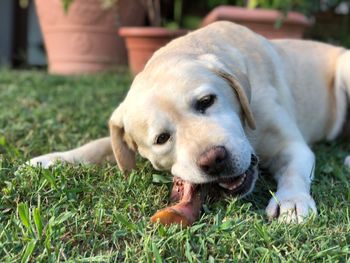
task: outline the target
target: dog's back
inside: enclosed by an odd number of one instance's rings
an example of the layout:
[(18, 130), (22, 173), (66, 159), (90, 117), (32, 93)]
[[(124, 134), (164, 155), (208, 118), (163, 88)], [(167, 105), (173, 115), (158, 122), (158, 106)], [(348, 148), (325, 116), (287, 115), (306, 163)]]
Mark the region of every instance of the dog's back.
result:
[(346, 94), (341, 94), (342, 89), (337, 74), (338, 59), (345, 53), (345, 49), (326, 44), (313, 41), (297, 40), (274, 40), (272, 42), (276, 47), (283, 62), (280, 66), (284, 71), (295, 105), (295, 114), (296, 120), (304, 137), (309, 143), (326, 138), (332, 139), (339, 131), (339, 124), (344, 118), (343, 113), (344, 109), (343, 100)]
[[(189, 55), (195, 59), (213, 54), (213, 63), (223, 64), (230, 68), (239, 68), (247, 73), (252, 89), (252, 94), (261, 93), (271, 93), (271, 89), (275, 89), (279, 102), (295, 119), (305, 140), (310, 143), (326, 138), (332, 139), (340, 132), (345, 116), (346, 104), (344, 90), (340, 85), (350, 87), (350, 76), (350, 67), (348, 58), (342, 60), (342, 70), (339, 65), (340, 57), (347, 53), (345, 49), (326, 44), (313, 41), (299, 40), (268, 40), (263, 37), (244, 27), (230, 22), (221, 21), (212, 24), (187, 36), (177, 39), (158, 51), (150, 61), (145, 71), (149, 71), (154, 68), (159, 69), (159, 63), (163, 64), (162, 70), (165, 70), (169, 56), (174, 58), (173, 53), (185, 55)], [(261, 106), (255, 108), (254, 104), (262, 104), (261, 97), (256, 101), (253, 94), (252, 99), (252, 109), (261, 109)], [(269, 88), (261, 83), (270, 83)], [(169, 67), (173, 67), (173, 63), (168, 62)], [(177, 55), (178, 61), (182, 59)]]

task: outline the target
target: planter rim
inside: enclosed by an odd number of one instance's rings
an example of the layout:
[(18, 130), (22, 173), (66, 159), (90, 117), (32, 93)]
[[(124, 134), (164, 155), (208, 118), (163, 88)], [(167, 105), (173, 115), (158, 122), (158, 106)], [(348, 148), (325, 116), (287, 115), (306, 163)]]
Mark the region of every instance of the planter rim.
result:
[(120, 27), (119, 32), (120, 35), (124, 37), (131, 36), (140, 37), (138, 36), (149, 37), (153, 36), (156, 37), (181, 36), (189, 32), (189, 30), (185, 29), (168, 29), (161, 27), (129, 27), (125, 26), (127, 27)]
[(258, 8), (254, 9), (250, 9), (242, 7), (228, 6), (223, 5), (215, 8), (212, 11), (202, 22), (202, 26), (208, 25), (211, 21), (216, 20), (226, 20), (229, 18), (234, 18), (235, 21), (254, 21), (274, 23), (277, 19), (282, 18), (284, 24), (296, 24), (301, 25), (307, 27), (311, 25), (311, 21), (305, 16), (301, 13), (293, 11), (288, 12), (287, 16), (284, 17), (283, 13), (277, 10), (263, 9)]

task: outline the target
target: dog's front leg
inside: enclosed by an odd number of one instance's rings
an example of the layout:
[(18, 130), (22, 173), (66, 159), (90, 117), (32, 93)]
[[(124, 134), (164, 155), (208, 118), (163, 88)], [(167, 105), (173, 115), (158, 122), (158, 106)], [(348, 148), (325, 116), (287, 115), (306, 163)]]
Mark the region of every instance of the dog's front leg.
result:
[(288, 144), (272, 161), (273, 164), (270, 167), (271, 172), (273, 173), (277, 182), (277, 191), (270, 201), (266, 209), (267, 214), (270, 219), (278, 217), (279, 220), (287, 223), (294, 222), (301, 222), (311, 213), (309, 212), (317, 213), (316, 206), (314, 201), (310, 194), (310, 185), (313, 177), (315, 161), (315, 158), (313, 153), (305, 143), (301, 142), (294, 142)]
[(88, 143), (82, 146), (68, 151), (60, 152), (55, 152), (47, 154), (42, 155), (34, 158), (27, 162), (28, 165), (35, 166), (41, 166), (47, 168), (51, 166), (58, 161), (75, 164), (79, 163), (86, 164), (98, 164), (104, 161), (115, 162), (109, 136), (104, 138), (98, 139)]

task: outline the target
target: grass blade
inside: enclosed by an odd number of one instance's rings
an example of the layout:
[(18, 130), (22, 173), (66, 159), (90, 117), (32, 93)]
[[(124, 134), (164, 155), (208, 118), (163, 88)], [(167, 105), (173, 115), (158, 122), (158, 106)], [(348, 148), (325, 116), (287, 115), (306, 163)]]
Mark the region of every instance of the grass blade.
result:
[(43, 175), (45, 178), (50, 184), (52, 188), (57, 189), (57, 187), (54, 177), (51, 175), (49, 170), (43, 170)]
[(36, 240), (31, 240), (27, 245), (24, 253), (21, 260), (21, 263), (25, 263), (28, 262), (34, 250), (36, 244)]
[(191, 247), (188, 241), (187, 241), (185, 245), (185, 255), (188, 261), (188, 262), (192, 263), (193, 261), (191, 253)]
[(43, 225), (41, 217), (39, 208), (34, 208), (33, 211), (33, 216), (36, 229), (38, 236), (39, 240), (41, 238), (42, 234)]
[(136, 228), (135, 224), (131, 223), (127, 218), (122, 215), (118, 213), (115, 213), (114, 215), (119, 222), (128, 229), (133, 231), (133, 230), (137, 229)]
[(74, 216), (74, 213), (70, 212), (66, 212), (64, 213), (63, 213), (56, 218), (55, 219), (53, 225), (60, 225), (64, 222), (70, 218)]
[(155, 183), (165, 184), (173, 182), (172, 181), (172, 179), (170, 177), (158, 174), (153, 174), (152, 177), (152, 182)]
[(20, 219), (23, 225), (30, 231), (31, 231), (31, 229), (29, 217), (29, 212), (28, 205), (25, 203), (20, 203), (18, 206), (18, 211)]
[(153, 255), (155, 259), (155, 262), (157, 263), (161, 263), (163, 262), (158, 249), (154, 242), (152, 242), (152, 249)]

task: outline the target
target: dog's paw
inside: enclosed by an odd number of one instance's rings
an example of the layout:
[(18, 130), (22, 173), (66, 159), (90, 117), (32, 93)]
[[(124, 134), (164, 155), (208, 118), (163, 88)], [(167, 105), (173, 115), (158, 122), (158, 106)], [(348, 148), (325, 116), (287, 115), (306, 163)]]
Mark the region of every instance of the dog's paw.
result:
[(65, 161), (64, 156), (60, 153), (49, 153), (51, 154), (47, 154), (36, 157), (26, 162), (25, 165), (36, 167), (48, 168), (52, 166), (56, 163), (60, 161), (60, 162), (64, 162)]
[(282, 193), (278, 191), (271, 199), (266, 209), (266, 212), (269, 219), (278, 218), (279, 222), (292, 223), (300, 223), (304, 221), (310, 214), (317, 214), (316, 204), (310, 194), (297, 192), (290, 192), (286, 191)]

